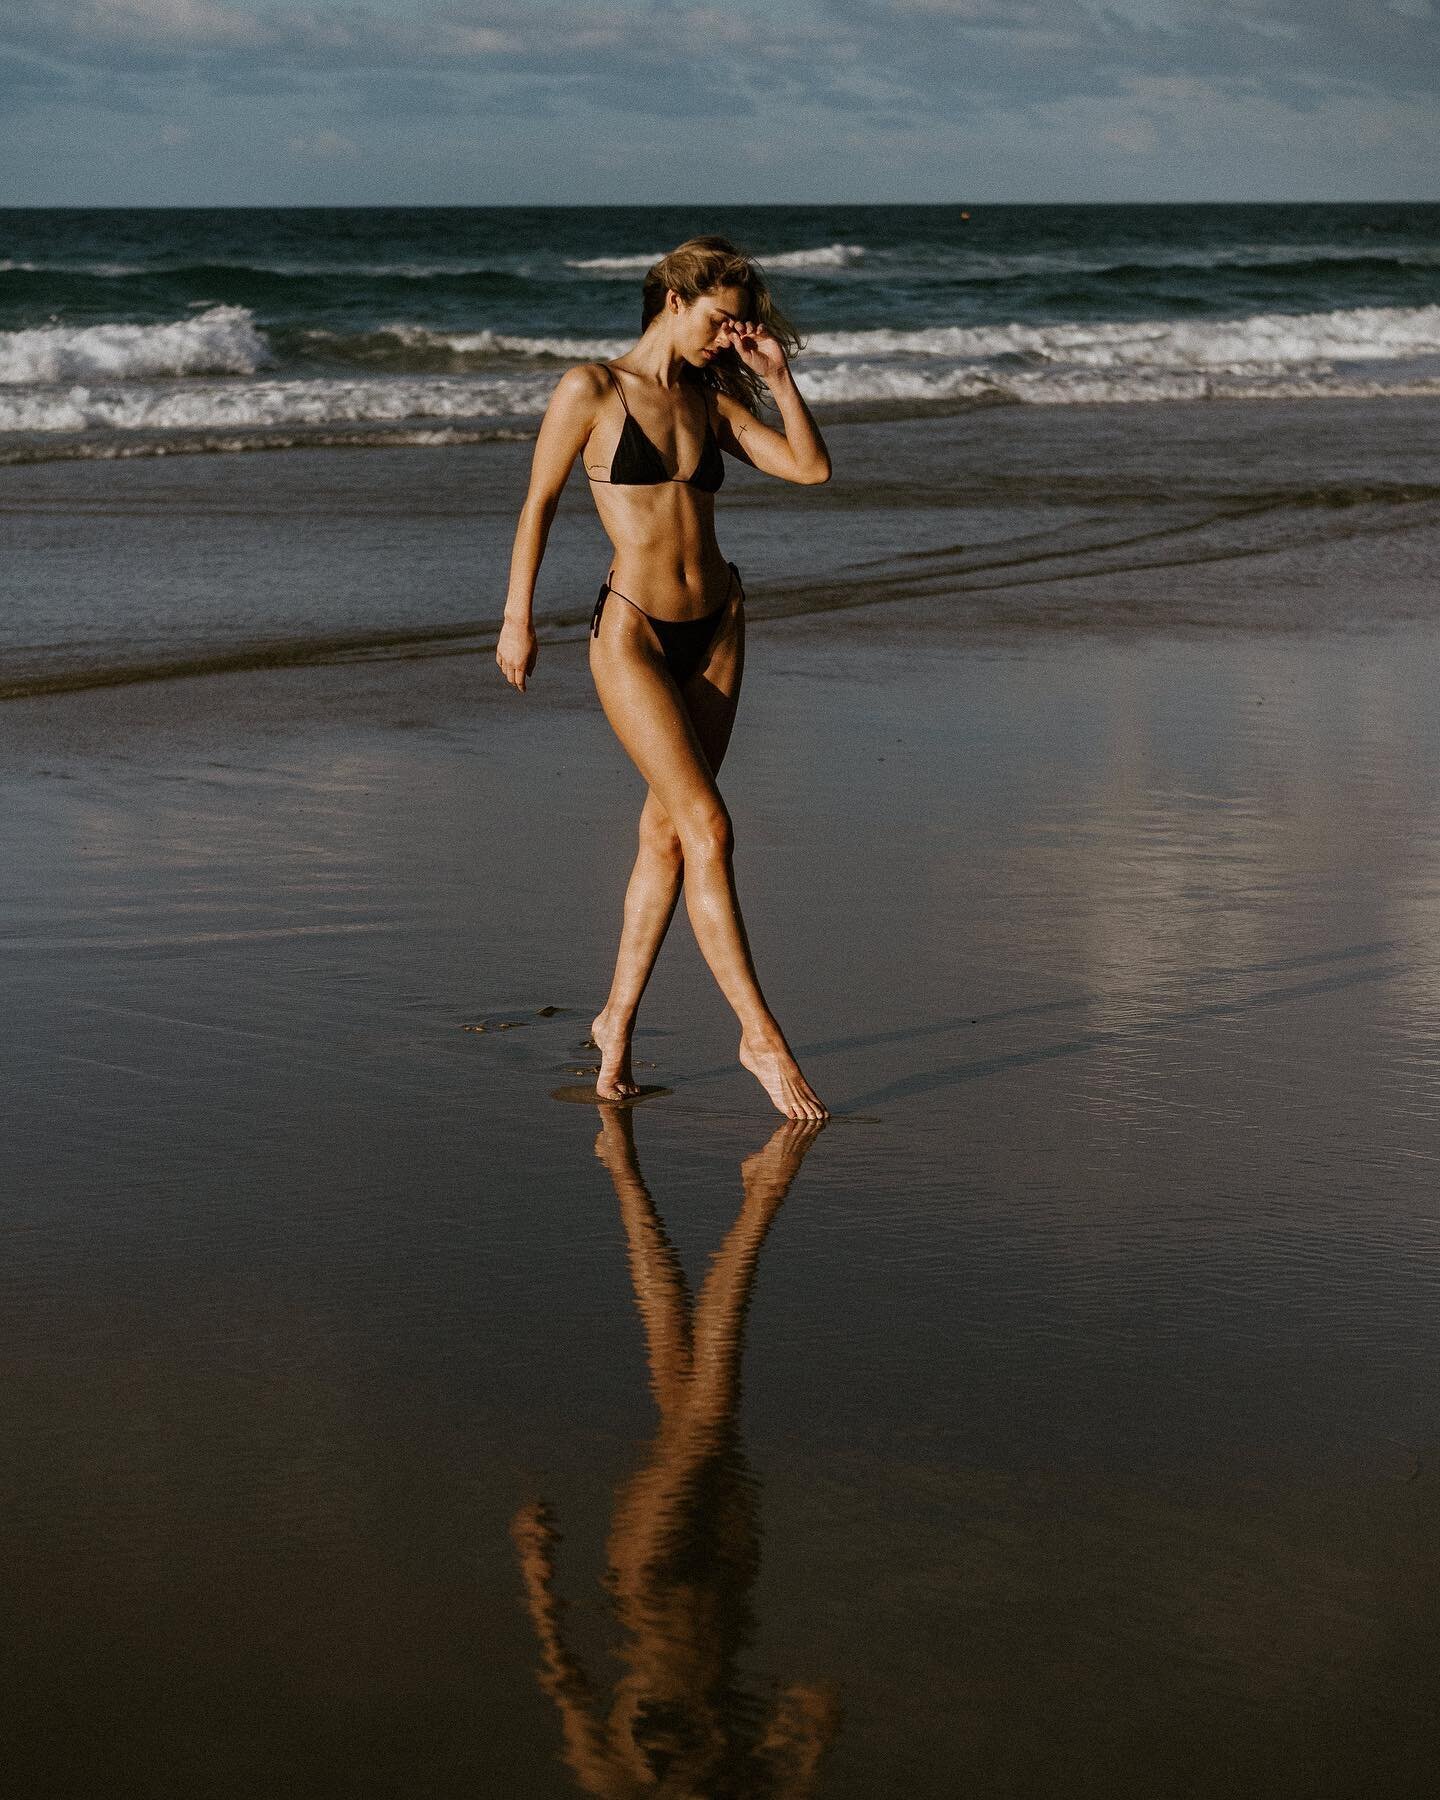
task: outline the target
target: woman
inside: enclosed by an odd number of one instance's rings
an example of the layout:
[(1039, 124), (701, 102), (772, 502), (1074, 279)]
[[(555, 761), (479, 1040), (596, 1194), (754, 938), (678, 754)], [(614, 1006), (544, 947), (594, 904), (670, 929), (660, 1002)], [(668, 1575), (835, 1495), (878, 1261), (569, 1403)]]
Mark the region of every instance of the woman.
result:
[[(737, 568), (722, 557), (714, 534), (714, 495), (724, 476), (721, 450), (786, 481), (820, 484), (831, 474), (828, 450), (787, 366), (799, 340), (775, 307), (757, 267), (724, 237), (691, 239), (658, 262), (644, 278), (641, 339), (619, 360), (570, 368), (558, 383), (537, 436), (529, 488), (517, 529), (497, 664), (521, 693), (538, 655), (532, 620), (533, 592), (551, 521), (577, 454), (581, 455), (614, 556), (591, 621), (590, 666), (606, 717), (648, 785), (611, 992), (591, 1031), (601, 1055), (596, 1097), (617, 1102), (635, 1095), (630, 1044), (637, 1011), (683, 885), (697, 943), (741, 1026), (740, 1060), (790, 1119), (829, 1116), (800, 1069), (757, 981), (733, 881), (731, 822), (715, 782), (734, 720), (743, 667), (744, 595)], [(756, 416), (762, 384), (768, 385), (785, 430), (770, 429)]]

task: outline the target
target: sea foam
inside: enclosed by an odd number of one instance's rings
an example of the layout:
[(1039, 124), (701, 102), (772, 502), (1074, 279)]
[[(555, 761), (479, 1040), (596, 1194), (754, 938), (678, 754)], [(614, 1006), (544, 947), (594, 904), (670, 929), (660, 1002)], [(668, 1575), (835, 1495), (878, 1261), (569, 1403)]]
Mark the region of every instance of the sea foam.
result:
[(903, 332), (883, 329), (817, 333), (807, 340), (807, 354), (826, 357), (915, 356), (975, 361), (1014, 357), (1085, 366), (1240, 369), (1256, 363), (1294, 367), (1333, 361), (1379, 361), (1440, 353), (1440, 305), (1414, 308), (1372, 308), (1304, 315), (1259, 315), (1228, 321), (1143, 321), (1031, 326), (1018, 324), (972, 327), (931, 327)]
[(87, 385), (0, 393), (0, 431), (40, 433), (108, 429), (126, 431), (202, 430), (440, 419), (510, 418), (534, 416), (543, 410), (554, 384), (550, 377), (522, 377), (481, 382), (464, 377), (357, 380), (305, 379), (153, 385)]
[(109, 323), (85, 326), (50, 325), (0, 333), (0, 384), (27, 385), (79, 379), (130, 380), (209, 374), (251, 374), (272, 360), (269, 347), (247, 308), (216, 305), (186, 320), (148, 325)]
[[(932, 326), (905, 331), (879, 327), (839, 332), (822, 330), (807, 336), (800, 368), (813, 368), (816, 359), (926, 358), (968, 363), (1008, 360), (1088, 367), (1242, 370), (1256, 366), (1295, 368), (1339, 362), (1384, 361), (1440, 354), (1440, 306), (1353, 309), (1304, 315), (1266, 314), (1231, 320), (1104, 322), (1048, 325)], [(477, 357), (533, 357), (575, 362), (619, 357), (633, 339), (503, 333), (487, 330), (457, 333), (397, 322), (365, 336), (367, 345), (388, 338), (396, 349)], [(347, 340), (328, 333), (310, 334), (342, 354)]]
[[(25, 434), (215, 432), (458, 421), (534, 421), (550, 402), (559, 364), (615, 358), (630, 339), (524, 335), (485, 330), (447, 332), (403, 323), (352, 337), (307, 331), (305, 363), (295, 369), (278, 368), (274, 350), (243, 307), (212, 307), (190, 319), (163, 325), (50, 326), (0, 335), (0, 431)], [(935, 326), (906, 331), (882, 328), (816, 333), (796, 365), (796, 381), (809, 400), (826, 405), (881, 403), (891, 407), (1002, 401), (1046, 405), (1240, 398), (1364, 397), (1440, 393), (1440, 305), (1231, 319), (1049, 325)], [(321, 360), (351, 364), (333, 375), (316, 371)]]
[[(763, 270), (784, 269), (790, 270), (840, 268), (851, 266), (862, 261), (866, 253), (864, 245), (833, 243), (829, 245), (758, 255), (754, 258)], [(668, 253), (662, 250), (651, 254), (567, 259), (566, 267), (604, 275), (644, 273)]]

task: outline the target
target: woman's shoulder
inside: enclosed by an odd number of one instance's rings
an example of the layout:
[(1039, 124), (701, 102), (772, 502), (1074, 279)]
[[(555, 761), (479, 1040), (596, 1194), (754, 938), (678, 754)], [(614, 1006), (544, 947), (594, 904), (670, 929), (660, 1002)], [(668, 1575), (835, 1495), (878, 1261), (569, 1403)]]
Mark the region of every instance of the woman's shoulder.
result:
[(611, 382), (604, 363), (596, 361), (574, 365), (564, 371), (557, 382), (555, 389), (577, 397), (597, 394), (607, 389)]
[(610, 382), (601, 363), (584, 363), (567, 368), (557, 380), (547, 409), (551, 416), (570, 415), (593, 418)]

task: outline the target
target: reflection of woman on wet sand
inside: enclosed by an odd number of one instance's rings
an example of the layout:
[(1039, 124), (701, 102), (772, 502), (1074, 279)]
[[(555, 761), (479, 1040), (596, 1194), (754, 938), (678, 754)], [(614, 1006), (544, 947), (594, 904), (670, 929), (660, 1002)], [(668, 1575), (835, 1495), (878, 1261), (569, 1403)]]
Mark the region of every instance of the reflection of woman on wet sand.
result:
[[(541, 425), (514, 545), (497, 662), (506, 679), (523, 693), (539, 648), (531, 620), (534, 589), (552, 518), (577, 456), (582, 460), (614, 557), (592, 619), (590, 666), (606, 717), (648, 785), (610, 995), (591, 1028), (602, 1057), (596, 1096), (613, 1101), (635, 1094), (630, 1046), (638, 1008), (683, 887), (696, 941), (741, 1026), (739, 1057), (783, 1114), (794, 1119), (826, 1116), (760, 990), (735, 890), (731, 821), (715, 782), (734, 722), (743, 668), (744, 593), (737, 567), (725, 560), (715, 539), (715, 494), (725, 476), (722, 451), (776, 478), (803, 485), (824, 482), (831, 472), (827, 449), (788, 368), (798, 340), (772, 302), (759, 268), (724, 238), (703, 236), (680, 246), (649, 269), (642, 289), (640, 339), (616, 362), (579, 364), (560, 378)], [(759, 420), (759, 398), (767, 387), (785, 428), (778, 431)]]
[(737, 1418), (742, 1327), (762, 1242), (819, 1126), (789, 1122), (741, 1166), (744, 1202), (692, 1305), (681, 1268), (637, 1169), (630, 1112), (604, 1112), (597, 1152), (612, 1176), (621, 1209), (660, 1423), (647, 1464), (619, 1492), (609, 1544), (607, 1585), (624, 1638), (621, 1656), (628, 1668), (604, 1717), (584, 1671), (560, 1635), (561, 1602), (554, 1590), (555, 1526), (543, 1503), (523, 1508), (512, 1525), (542, 1656), (539, 1680), (561, 1711), (567, 1763), (585, 1792), (610, 1800), (659, 1793), (686, 1797), (797, 1800), (811, 1792), (821, 1756), (838, 1726), (838, 1708), (824, 1689), (788, 1687), (769, 1711), (739, 1684), (738, 1660), (754, 1627), (748, 1598), (759, 1564), (755, 1482), (742, 1453)]

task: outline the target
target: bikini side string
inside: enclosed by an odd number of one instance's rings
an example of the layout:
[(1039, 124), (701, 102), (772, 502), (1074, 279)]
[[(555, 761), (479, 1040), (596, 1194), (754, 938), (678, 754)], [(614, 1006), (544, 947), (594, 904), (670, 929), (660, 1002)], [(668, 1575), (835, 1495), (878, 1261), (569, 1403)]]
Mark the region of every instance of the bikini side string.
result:
[[(591, 636), (598, 638), (605, 600), (611, 592), (615, 592), (610, 585), (608, 579), (601, 584), (592, 615), (591, 628)], [(726, 564), (733, 576), (740, 591), (742, 602), (746, 600), (745, 590), (737, 565), (732, 561)], [(637, 606), (636, 610), (642, 611), (643, 616), (650, 618), (650, 614), (644, 614), (642, 609)], [(632, 600), (627, 604), (636, 605)]]

